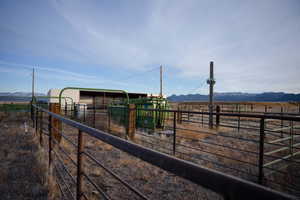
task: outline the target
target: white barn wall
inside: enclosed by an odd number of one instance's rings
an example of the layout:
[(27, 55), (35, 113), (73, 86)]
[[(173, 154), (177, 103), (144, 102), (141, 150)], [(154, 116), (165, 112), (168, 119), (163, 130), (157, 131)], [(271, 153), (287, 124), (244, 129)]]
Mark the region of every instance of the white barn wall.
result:
[[(62, 97), (68, 97), (72, 98), (74, 103), (76, 104), (79, 103), (80, 97), (80, 92), (79, 90), (67, 89), (69, 90), (65, 90), (62, 94)], [(48, 96), (53, 97), (58, 97), (61, 90), (62, 89), (50, 89), (48, 92)], [(59, 99), (57, 98), (50, 98), (49, 102), (52, 103), (59, 103)], [(65, 105), (65, 99), (62, 99), (61, 102), (62, 107), (66, 106)], [(67, 98), (66, 100), (68, 104), (71, 104), (71, 100)]]

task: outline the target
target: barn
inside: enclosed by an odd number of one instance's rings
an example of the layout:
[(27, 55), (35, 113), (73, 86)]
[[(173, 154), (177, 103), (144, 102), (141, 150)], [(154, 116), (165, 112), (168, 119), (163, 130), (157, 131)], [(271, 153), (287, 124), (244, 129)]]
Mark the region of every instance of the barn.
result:
[(72, 105), (77, 104), (82, 105), (86, 105), (87, 109), (92, 108), (105, 109), (110, 104), (117, 101), (122, 101), (128, 99), (135, 99), (148, 97), (146, 93), (128, 93), (124, 91), (120, 90), (102, 89), (80, 88), (76, 88), (68, 87), (70, 88), (58, 89), (51, 89), (48, 91), (49, 101), (51, 103), (59, 103), (59, 96), (62, 90), (61, 99), (61, 106), (65, 108), (70, 106), (67, 105)]

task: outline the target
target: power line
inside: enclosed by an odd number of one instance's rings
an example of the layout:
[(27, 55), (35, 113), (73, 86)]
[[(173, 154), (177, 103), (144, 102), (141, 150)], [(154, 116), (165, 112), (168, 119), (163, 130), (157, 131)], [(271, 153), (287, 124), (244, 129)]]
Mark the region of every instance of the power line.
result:
[(120, 80), (121, 81), (123, 81), (128, 80), (137, 76), (138, 75), (145, 75), (143, 74), (148, 73), (156, 70), (160, 68), (161, 67), (157, 67), (153, 68), (149, 70), (134, 74), (131, 75), (125, 78)]
[(188, 94), (200, 89), (205, 85), (206, 81), (207, 80), (205, 80), (201, 82), (200, 86), (198, 86), (190, 91), (189, 90)]

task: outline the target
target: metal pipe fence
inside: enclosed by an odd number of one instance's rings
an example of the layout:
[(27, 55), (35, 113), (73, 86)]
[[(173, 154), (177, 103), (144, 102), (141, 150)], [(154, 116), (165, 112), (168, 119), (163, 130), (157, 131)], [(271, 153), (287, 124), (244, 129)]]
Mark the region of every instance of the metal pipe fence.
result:
[[(86, 191), (92, 188), (98, 192), (102, 199), (112, 199), (107, 191), (96, 182), (88, 173), (89, 169), (87, 169), (85, 165), (90, 162), (102, 169), (117, 180), (121, 184), (131, 192), (135, 199), (150, 199), (148, 197), (131, 184), (117, 174), (89, 152), (86, 142), (87, 136), (101, 141), (144, 161), (192, 182), (198, 185), (211, 190), (221, 195), (226, 199), (296, 199), (296, 197), (272, 190), (260, 185), (211, 169), (200, 166), (188, 161), (146, 147), (138, 144), (112, 135), (103, 131), (93, 128), (60, 115), (51, 112), (46, 109), (33, 105), (33, 124), (35, 128), (37, 136), (40, 140), (41, 145), (48, 149), (49, 169), (53, 168), (59, 189), (63, 199), (89, 199)], [(193, 150), (200, 151), (200, 147), (187, 146), (179, 141), (181, 136), (188, 141), (188, 137), (181, 134), (180, 126), (175, 111), (167, 111), (174, 114), (170, 116), (173, 126), (173, 132), (172, 142), (164, 141), (166, 144), (170, 143), (170, 149), (171, 153), (178, 157), (178, 154), (193, 156)], [(52, 119), (57, 119), (65, 126), (72, 128), (72, 135), (67, 135), (64, 130), (56, 127), (52, 123)], [(54, 137), (53, 132), (59, 132), (63, 140), (74, 150), (64, 149), (63, 145)], [(228, 145), (218, 144), (224, 147), (231, 147), (233, 151), (239, 148), (232, 145)], [(143, 133), (148, 138), (154, 138), (153, 136)], [(182, 151), (185, 147), (189, 150), (186, 152)], [(244, 153), (248, 153), (253, 152), (248, 149)], [(169, 146), (164, 144), (163, 149)], [(214, 152), (216, 156), (221, 153)], [(260, 120), (265, 122), (265, 117)], [(252, 153), (257, 156), (257, 151)], [(213, 142), (207, 142), (214, 146)], [(201, 149), (204, 153), (207, 149)], [(190, 138), (194, 142), (195, 138)], [(70, 155), (70, 150), (74, 153)], [(153, 144), (155, 149), (156, 143)], [(113, 123), (112, 119), (109, 123)], [(199, 139), (199, 141), (206, 141)]]
[[(299, 125), (291, 128), (290, 123), (295, 119), (297, 123), (298, 118), (290, 115), (274, 115), (262, 113), (214, 113), (215, 117), (215, 127), (222, 130), (217, 133), (207, 132), (201, 128), (207, 127), (208, 123), (208, 112), (201, 112), (160, 110), (160, 112), (174, 113), (175, 123), (171, 124), (172, 116), (170, 118), (170, 123), (165, 126), (163, 130), (158, 130), (158, 133), (165, 132), (169, 136), (173, 134), (173, 141), (165, 140), (147, 133), (147, 126), (141, 131), (137, 131), (137, 135), (143, 136), (138, 139), (145, 145), (161, 151), (165, 153), (176, 155), (176, 149), (182, 150), (177, 152), (181, 158), (194, 161), (199, 164), (203, 164), (203, 162), (211, 162), (219, 170), (223, 170), (230, 169), (232, 174), (251, 180), (269, 185), (276, 184), (274, 188), (283, 190), (290, 189), (289, 187), (284, 189), (279, 187), (286, 186), (285, 181), (275, 181), (276, 177), (270, 177), (270, 175), (275, 174), (289, 175), (289, 171), (282, 171), (283, 167), (275, 166), (284, 163), (287, 168), (290, 164), (296, 164), (298, 168), (299, 162), (295, 159), (291, 159), (299, 154), (299, 133), (297, 133)], [(203, 138), (200, 141), (197, 136), (203, 134), (218, 138), (222, 137), (224, 141), (210, 142)], [(241, 147), (234, 150), (225, 144), (234, 141)], [(200, 155), (187, 153), (191, 150), (195, 152), (216, 156), (211, 159), (209, 157), (204, 157)], [(243, 155), (248, 161), (244, 161), (238, 157), (243, 153), (248, 155)], [(93, 127), (95, 127), (95, 115), (96, 111), (94, 109), (93, 116)], [(250, 154), (243, 146), (254, 149)], [(143, 111), (154, 112), (158, 112), (157, 110), (145, 109)], [(238, 163), (234, 168), (230, 160)], [(189, 137), (180, 132), (190, 132)], [(290, 136), (286, 136), (285, 130), (289, 130)], [(102, 111), (96, 115), (102, 115), (106, 113)], [(266, 137), (272, 141), (262, 141)], [(300, 190), (296, 187), (290, 186), (295, 190)], [(107, 126), (112, 124), (109, 119)], [(284, 141), (288, 141), (289, 145), (285, 144)], [(84, 113), (84, 119), (86, 119), (86, 113)], [(196, 140), (199, 144), (193, 144)], [(194, 129), (189, 128), (192, 124)], [(180, 142), (186, 140), (191, 142)], [(240, 170), (241, 167), (247, 170)], [(268, 150), (263, 155), (266, 148)], [(180, 126), (175, 125), (179, 122)], [(264, 171), (267, 171), (266, 177)], [(103, 129), (102, 126), (97, 128)], [(285, 155), (288, 150), (289, 154)], [(299, 174), (294, 177), (298, 178)], [(106, 130), (110, 129), (106, 126)], [(231, 134), (236, 132), (239, 134)], [(176, 132), (181, 133), (176, 135)], [(199, 160), (204, 161), (199, 163)], [(211, 145), (213, 142), (215, 146)], [(242, 164), (246, 166), (239, 166)], [(225, 145), (219, 145), (224, 143)]]
[[(294, 169), (300, 169), (300, 163), (299, 158), (300, 150), (300, 131), (299, 133), (300, 118), (288, 115), (280, 115), (241, 113), (212, 113), (215, 117), (214, 125), (214, 129), (209, 129), (208, 116), (209, 112), (201, 112), (170, 110), (140, 109), (149, 112), (164, 112), (168, 118), (165, 127), (160, 129), (152, 130), (146, 127), (137, 127), (135, 143), (136, 142), (150, 148), (205, 166), (249, 180), (262, 184), (275, 189), (299, 195), (300, 187), (300, 174), (294, 173)], [(109, 122), (110, 124), (119, 122)]]

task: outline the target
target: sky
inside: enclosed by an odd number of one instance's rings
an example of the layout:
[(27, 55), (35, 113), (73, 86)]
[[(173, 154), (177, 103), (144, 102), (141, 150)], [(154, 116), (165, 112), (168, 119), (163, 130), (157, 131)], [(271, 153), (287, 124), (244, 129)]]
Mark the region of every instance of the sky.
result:
[(132, 92), (145, 92), (155, 94), (159, 93), (159, 66), (163, 65), (163, 91), (165, 95), (197, 93), (208, 94), (208, 86), (205, 82), (209, 75), (209, 62), (214, 61), (216, 83), (215, 92), (246, 92), (250, 93), (267, 92), (283, 92), (300, 93), (300, 0), (185, 0), (114, 0), (47, 0), (43, 1), (37, 0), (1, 0), (0, 13), (0, 92), (31, 91), (31, 76), (33, 66), (36, 71), (36, 91), (46, 93), (50, 89), (70, 86), (115, 89), (122, 89)]

